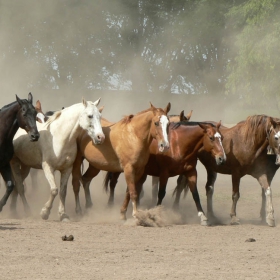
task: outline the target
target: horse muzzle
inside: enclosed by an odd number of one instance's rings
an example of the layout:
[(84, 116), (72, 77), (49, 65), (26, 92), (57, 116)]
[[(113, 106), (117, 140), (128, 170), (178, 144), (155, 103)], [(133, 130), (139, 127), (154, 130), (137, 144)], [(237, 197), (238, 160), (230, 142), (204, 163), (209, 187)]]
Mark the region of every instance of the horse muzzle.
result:
[(102, 144), (105, 140), (105, 135), (103, 133), (101, 134), (102, 133), (98, 134), (94, 137), (94, 141), (93, 139), (95, 145), (99, 145)]
[(162, 142), (158, 144), (159, 153), (160, 151), (161, 153), (169, 149), (169, 143), (168, 142), (166, 143)]
[(225, 163), (226, 159), (226, 156), (217, 156), (215, 157), (216, 163), (217, 165), (221, 165)]
[(35, 142), (39, 140), (40, 136), (39, 132), (34, 132), (36, 133), (29, 133), (30, 140), (31, 142)]

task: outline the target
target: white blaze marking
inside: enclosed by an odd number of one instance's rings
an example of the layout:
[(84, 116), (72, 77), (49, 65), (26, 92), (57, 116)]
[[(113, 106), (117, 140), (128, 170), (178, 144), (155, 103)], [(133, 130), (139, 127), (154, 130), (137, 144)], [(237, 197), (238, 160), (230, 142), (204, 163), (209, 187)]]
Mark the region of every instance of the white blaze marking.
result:
[(169, 122), (168, 118), (166, 117), (168, 116), (162, 115), (160, 119), (160, 121), (162, 128), (164, 140), (168, 146), (168, 144), (169, 144), (167, 132), (167, 126)]
[(214, 135), (215, 138), (218, 138), (220, 145), (222, 148), (222, 149), (224, 156), (225, 161), (226, 159), (226, 155), (222, 144), (221, 137), (220, 133), (216, 132)]

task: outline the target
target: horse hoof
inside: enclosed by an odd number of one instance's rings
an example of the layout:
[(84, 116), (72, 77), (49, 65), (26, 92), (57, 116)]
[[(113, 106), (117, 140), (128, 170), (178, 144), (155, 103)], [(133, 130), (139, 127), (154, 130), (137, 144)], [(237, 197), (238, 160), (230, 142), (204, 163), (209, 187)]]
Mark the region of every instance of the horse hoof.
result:
[(203, 220), (203, 222), (202, 220), (200, 224), (203, 226), (208, 226), (208, 220)]
[(240, 225), (240, 220), (238, 218), (234, 217), (231, 219), (231, 220), (230, 224), (233, 225)]
[(267, 222), (268, 226), (273, 227), (275, 227), (275, 220), (273, 219), (266, 219), (266, 224)]
[(69, 235), (68, 238), (65, 234), (65, 236), (62, 236), (62, 240), (65, 241), (73, 241), (74, 240), (74, 236), (73, 235)]
[(122, 213), (121, 212), (120, 219), (125, 221), (126, 219), (126, 214)]
[(64, 214), (60, 216), (60, 221), (63, 222), (69, 222), (70, 220), (69, 216), (66, 214)]
[(45, 220), (47, 220), (49, 217), (50, 212), (49, 214), (46, 210), (42, 210), (40, 214), (42, 219)]

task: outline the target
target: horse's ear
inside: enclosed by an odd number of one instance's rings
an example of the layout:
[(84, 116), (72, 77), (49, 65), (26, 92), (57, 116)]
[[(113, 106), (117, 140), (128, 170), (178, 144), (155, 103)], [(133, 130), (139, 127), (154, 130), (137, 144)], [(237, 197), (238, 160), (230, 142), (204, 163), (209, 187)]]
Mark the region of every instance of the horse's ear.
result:
[(202, 123), (198, 122), (198, 124), (206, 133), (206, 131), (208, 127), (207, 125)]
[(23, 103), (22, 100), (16, 95), (16, 99), (20, 106), (21, 105), (22, 107)]
[(217, 129), (218, 131), (221, 125), (221, 120), (217, 123), (216, 128), (217, 126)]
[(99, 108), (99, 112), (101, 113), (103, 111), (104, 107), (105, 106), (103, 106)]
[(39, 100), (37, 100), (35, 106), (36, 111), (38, 112), (42, 111), (42, 109), (41, 104)]
[(154, 110), (156, 110), (156, 106), (155, 108), (151, 102), (150, 101), (151, 108)]
[(82, 97), (82, 102), (85, 107), (87, 107), (87, 103), (85, 99), (83, 98)]
[(170, 110), (171, 108), (171, 103), (169, 102), (164, 111), (166, 112), (167, 115)]
[(31, 93), (32, 92), (29, 92), (28, 96), (28, 100), (32, 105), (33, 103), (33, 97)]
[(179, 116), (179, 120), (180, 122), (185, 120), (184, 114), (184, 110), (182, 111), (181, 112)]
[(277, 122), (273, 119), (275, 118), (269, 117), (270, 118), (270, 122), (274, 129), (276, 128), (277, 124)]
[(191, 110), (187, 116), (186, 115), (187, 120), (191, 120), (190, 119), (192, 115), (193, 110)]
[(93, 103), (95, 106), (99, 106), (98, 105), (100, 102), (101, 98), (100, 98)]

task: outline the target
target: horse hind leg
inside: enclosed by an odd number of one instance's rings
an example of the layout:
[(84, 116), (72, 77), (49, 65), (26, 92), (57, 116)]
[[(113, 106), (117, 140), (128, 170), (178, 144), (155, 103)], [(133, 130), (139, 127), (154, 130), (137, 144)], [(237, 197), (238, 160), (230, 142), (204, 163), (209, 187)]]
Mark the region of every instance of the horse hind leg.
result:
[(187, 180), (186, 176), (182, 175), (179, 175), (177, 179), (177, 185), (174, 190), (173, 195), (175, 195), (175, 198), (173, 204), (173, 208), (174, 210), (178, 210), (179, 209), (179, 205), (181, 194), (185, 189), (185, 193), (187, 193), (189, 188), (188, 189)]
[(97, 176), (99, 174), (100, 170), (97, 169), (90, 165), (89, 166), (86, 172), (83, 174), (82, 179), (82, 183), (84, 190), (85, 194), (86, 206), (85, 204), (86, 209), (90, 209), (92, 206), (93, 205), (90, 192), (90, 184), (93, 178)]
[(118, 179), (121, 173), (115, 172), (114, 173), (110, 172), (110, 179), (109, 183), (110, 191), (107, 205), (108, 205), (109, 208), (113, 207), (114, 203), (114, 198), (115, 188), (118, 182)]
[(160, 177), (152, 176), (152, 205), (156, 205), (157, 202), (158, 192), (159, 178)]
[(2, 167), (1, 172), (2, 177), (6, 184), (6, 191), (4, 195), (0, 201), (0, 212), (1, 212), (3, 207), (6, 203), (8, 199), (14, 188), (14, 184), (12, 178), (12, 171), (10, 165), (10, 164), (5, 165), (7, 166)]

